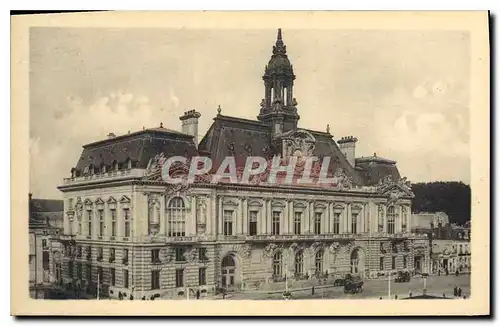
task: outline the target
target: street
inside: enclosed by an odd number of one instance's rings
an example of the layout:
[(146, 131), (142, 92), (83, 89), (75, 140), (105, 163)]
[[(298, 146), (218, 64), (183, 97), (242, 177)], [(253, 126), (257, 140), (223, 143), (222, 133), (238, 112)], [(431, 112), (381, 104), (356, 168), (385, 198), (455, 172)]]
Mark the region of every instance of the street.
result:
[[(381, 297), (386, 300), (389, 294), (388, 287), (388, 280), (376, 279), (378, 280), (366, 280), (364, 284), (363, 292), (352, 294), (345, 294), (342, 287), (316, 288), (313, 296), (310, 290), (293, 292), (292, 288), (292, 299), (378, 299)], [(444, 292), (447, 297), (453, 297), (453, 287), (458, 286), (462, 288), (462, 295), (470, 296), (470, 274), (463, 274), (458, 276), (451, 275), (445, 276), (431, 276), (427, 278), (427, 294), (441, 297)], [(399, 298), (409, 297), (410, 290), (414, 296), (422, 294), (424, 286), (424, 279), (420, 278), (412, 278), (410, 282), (402, 283), (397, 283), (391, 280), (391, 298), (394, 299), (396, 295)], [(239, 293), (229, 294), (225, 299), (242, 300), (248, 299), (253, 300), (278, 300), (282, 299), (282, 293), (254, 293), (249, 292), (245, 293)]]

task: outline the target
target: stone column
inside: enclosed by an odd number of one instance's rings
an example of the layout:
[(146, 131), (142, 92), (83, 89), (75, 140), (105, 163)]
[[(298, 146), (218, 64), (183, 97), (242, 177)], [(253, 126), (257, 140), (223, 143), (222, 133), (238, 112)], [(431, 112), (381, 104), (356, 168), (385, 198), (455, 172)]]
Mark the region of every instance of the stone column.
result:
[(238, 235), (242, 234), (243, 228), (242, 224), (243, 222), (243, 204), (244, 200), (243, 197), (239, 197), (238, 209), (238, 213), (236, 214), (235, 227), (235, 234)]
[(222, 200), (222, 196), (218, 196), (218, 215), (216, 221), (217, 219), (217, 235), (222, 235), (223, 233), (223, 215)]
[(387, 227), (387, 206), (385, 205), (383, 205), (383, 233), (386, 234), (388, 232)]
[(248, 233), (248, 223), (249, 225), (248, 218), (248, 199), (245, 198), (241, 201), (243, 202), (243, 206), (242, 231), (243, 229), (242, 233), (245, 235), (249, 234)]
[(306, 204), (306, 207), (303, 214), (303, 221), (301, 221), (301, 229), (302, 227), (301, 233), (304, 234), (308, 233), (309, 228), (310, 210), (310, 204), (309, 200)]
[(268, 204), (267, 206), (268, 200), (266, 199), (264, 199), (264, 204), (262, 210), (262, 211), (260, 214), (260, 220), (261, 234), (266, 234), (267, 230), (267, 217), (268, 211), (267, 213)]
[(272, 218), (273, 214), (272, 209), (272, 200), (268, 200), (267, 203), (267, 207), (266, 226), (267, 232), (268, 234), (272, 233)]
[(347, 225), (347, 232), (345, 233), (351, 233), (352, 231), (352, 224), (351, 222), (352, 218), (352, 214), (351, 203), (347, 203), (346, 215)]
[(186, 235), (188, 236), (192, 236), (196, 235), (196, 197), (193, 195), (190, 200), (190, 210), (189, 219), (187, 225)]
[(282, 219), (283, 223), (280, 223), (281, 233), (282, 234), (288, 234), (289, 232), (289, 203), (288, 199), (286, 200), (285, 201), (285, 205), (284, 210), (282, 215)]
[(330, 212), (330, 204), (328, 201), (326, 204), (326, 208), (322, 216), (323, 221), (322, 222), (322, 233), (328, 234), (329, 232), (330, 234), (331, 215)]
[(288, 210), (288, 217), (287, 215), (288, 221), (288, 234), (293, 234), (294, 219), (294, 215), (293, 200), (289, 200), (288, 202), (287, 200)]

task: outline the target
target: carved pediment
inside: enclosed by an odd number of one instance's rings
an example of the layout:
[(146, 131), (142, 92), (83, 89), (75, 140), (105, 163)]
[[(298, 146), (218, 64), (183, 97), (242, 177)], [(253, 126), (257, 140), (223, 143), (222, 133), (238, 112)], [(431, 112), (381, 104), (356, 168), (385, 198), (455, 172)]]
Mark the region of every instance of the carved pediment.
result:
[(307, 207), (306, 204), (305, 204), (301, 202), (297, 202), (299, 203), (294, 203), (294, 208), (298, 208), (305, 209)]
[(411, 183), (407, 179), (406, 177), (396, 180), (392, 179), (394, 178), (390, 174), (380, 180), (377, 186), (377, 192), (381, 194), (385, 194), (395, 190), (396, 189), (408, 196), (412, 196), (413, 194), (411, 187)]
[(284, 208), (285, 206), (285, 204), (279, 201), (273, 201), (271, 204), (272, 207), (277, 207)]
[(96, 205), (104, 205), (104, 201), (99, 197), (95, 202)]
[(323, 203), (317, 203), (316, 205), (315, 203), (315, 208), (318, 209), (325, 209), (328, 207)]
[(86, 198), (88, 199), (85, 199), (84, 204), (86, 206), (92, 206), (93, 204), (93, 203), (90, 199)]
[(110, 196), (107, 201), (108, 204), (116, 204), (117, 202), (115, 198), (111, 196)]
[(230, 199), (223, 201), (223, 205), (226, 206), (238, 206), (238, 203), (235, 201), (231, 199)]
[(359, 211), (363, 209), (363, 205), (359, 203), (353, 203), (351, 206), (351, 210), (355, 211)]
[(292, 156), (295, 157), (300, 158), (313, 156), (316, 140), (312, 134), (307, 131), (299, 129), (285, 134), (282, 136), (283, 142), (283, 157), (288, 158)]
[(130, 198), (128, 196), (124, 195), (123, 195), (120, 200), (120, 203), (130, 203)]
[(344, 204), (336, 203), (333, 207), (333, 209), (337, 211), (341, 211), (344, 210), (345, 206)]
[(249, 201), (248, 206), (253, 206), (253, 207), (257, 206), (259, 207), (263, 207), (263, 206), (262, 202), (255, 200), (251, 200), (253, 201)]

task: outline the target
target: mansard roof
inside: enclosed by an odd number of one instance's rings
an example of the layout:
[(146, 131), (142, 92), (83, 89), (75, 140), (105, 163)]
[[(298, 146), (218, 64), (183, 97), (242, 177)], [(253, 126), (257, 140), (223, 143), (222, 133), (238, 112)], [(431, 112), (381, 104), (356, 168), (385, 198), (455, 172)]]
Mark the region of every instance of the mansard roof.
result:
[(83, 146), (83, 150), (81, 156), (76, 165), (75, 169), (81, 173), (90, 165), (99, 168), (105, 165), (109, 171), (115, 163), (120, 164), (124, 164), (130, 159), (133, 168), (146, 168), (150, 158), (159, 153), (164, 153), (167, 157), (180, 155), (190, 157), (198, 154), (192, 136), (161, 127), (160, 128), (144, 129), (144, 130), (96, 142)]
[(355, 165), (361, 176), (365, 185), (376, 185), (381, 180), (388, 175), (392, 176), (393, 180), (399, 180), (401, 177), (395, 161), (380, 157), (375, 154), (373, 156), (356, 158), (355, 161)]

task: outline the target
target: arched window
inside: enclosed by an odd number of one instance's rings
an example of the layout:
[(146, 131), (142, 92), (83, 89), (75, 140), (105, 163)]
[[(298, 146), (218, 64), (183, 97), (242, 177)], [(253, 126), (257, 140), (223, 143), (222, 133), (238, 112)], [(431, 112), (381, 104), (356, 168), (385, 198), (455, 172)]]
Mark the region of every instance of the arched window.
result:
[(282, 253), (280, 252), (276, 252), (273, 257), (273, 276), (281, 276), (282, 274)]
[(321, 274), (323, 271), (323, 258), (324, 254), (323, 250), (319, 250), (316, 252), (315, 259), (316, 274)]
[(295, 254), (295, 274), (298, 275), (302, 275), (303, 273), (303, 253), (304, 252), (300, 251)]
[(186, 220), (186, 212), (187, 210), (184, 201), (181, 197), (175, 197), (170, 200), (167, 207), (168, 225), (168, 236), (185, 236)]
[(115, 159), (112, 163), (112, 168), (114, 171), (118, 171), (119, 170), (119, 166), (117, 161)]
[(395, 232), (395, 223), (396, 215), (395, 208), (394, 206), (390, 206), (387, 210), (387, 233), (390, 234), (394, 234)]

